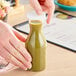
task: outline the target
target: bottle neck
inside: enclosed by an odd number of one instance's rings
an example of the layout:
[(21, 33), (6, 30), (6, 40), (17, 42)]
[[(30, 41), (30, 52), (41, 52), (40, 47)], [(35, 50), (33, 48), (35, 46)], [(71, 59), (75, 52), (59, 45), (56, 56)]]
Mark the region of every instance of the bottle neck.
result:
[(30, 22), (30, 31), (33, 32), (40, 32), (42, 29), (42, 25), (41, 21), (35, 20), (34, 20)]

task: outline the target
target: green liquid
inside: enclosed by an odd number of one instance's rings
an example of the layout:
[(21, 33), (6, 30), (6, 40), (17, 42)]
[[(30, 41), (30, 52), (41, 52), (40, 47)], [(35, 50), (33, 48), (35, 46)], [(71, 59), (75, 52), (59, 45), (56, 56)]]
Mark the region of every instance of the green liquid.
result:
[(34, 71), (41, 71), (45, 69), (46, 63), (46, 40), (43, 34), (42, 29), (42, 25), (40, 21), (32, 21), (30, 24), (30, 33), (27, 39), (26, 44), (26, 49), (28, 50), (32, 57), (32, 66), (31, 70)]

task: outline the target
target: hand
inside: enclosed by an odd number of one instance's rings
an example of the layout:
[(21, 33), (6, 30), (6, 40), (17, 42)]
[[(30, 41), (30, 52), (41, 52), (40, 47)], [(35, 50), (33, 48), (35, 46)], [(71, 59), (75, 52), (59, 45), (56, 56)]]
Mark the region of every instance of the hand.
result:
[[(26, 69), (31, 68), (31, 57), (27, 51), (22, 45), (18, 39), (18, 37), (21, 41), (25, 41), (25, 38), (15, 30), (10, 27), (9, 26), (9, 25), (1, 21), (0, 22), (0, 57), (1, 55), (4, 59), (5, 58), (6, 61), (11, 63), (14, 64), (14, 65), (19, 67), (25, 70), (28, 70)], [(12, 31), (13, 29), (13, 33)]]
[(54, 12), (54, 8), (55, 8), (54, 4), (52, 0), (30, 0), (30, 2), (33, 7), (38, 15), (41, 15), (42, 13), (43, 12), (47, 12), (48, 14), (47, 23), (49, 24)]

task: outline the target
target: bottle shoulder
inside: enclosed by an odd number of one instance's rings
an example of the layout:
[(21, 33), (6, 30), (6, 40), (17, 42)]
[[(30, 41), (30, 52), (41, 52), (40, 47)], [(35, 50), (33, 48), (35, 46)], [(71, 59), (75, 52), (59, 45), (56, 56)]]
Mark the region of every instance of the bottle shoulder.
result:
[(46, 40), (43, 34), (39, 33), (41, 34), (36, 34), (34, 33), (28, 37), (30, 38), (26, 40), (26, 45), (39, 48), (40, 47), (46, 47)]

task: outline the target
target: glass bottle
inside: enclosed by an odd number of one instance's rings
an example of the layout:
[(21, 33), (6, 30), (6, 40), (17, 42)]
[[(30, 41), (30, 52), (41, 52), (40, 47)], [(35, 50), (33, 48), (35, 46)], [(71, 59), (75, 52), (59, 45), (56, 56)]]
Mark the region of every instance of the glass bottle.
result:
[(31, 20), (30, 23), (30, 32), (25, 44), (26, 48), (31, 55), (32, 59), (32, 66), (31, 70), (34, 71), (41, 71), (45, 69), (46, 63), (46, 40), (43, 34), (42, 29), (42, 22), (38, 20)]

